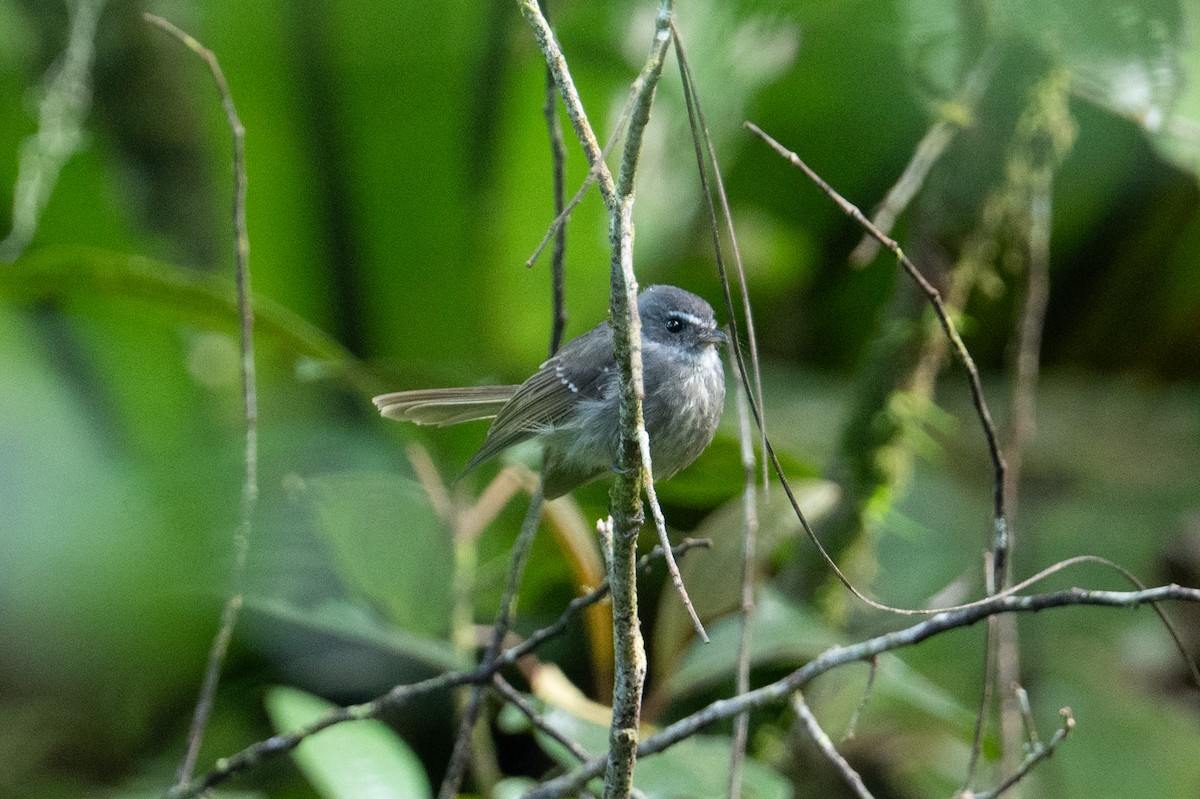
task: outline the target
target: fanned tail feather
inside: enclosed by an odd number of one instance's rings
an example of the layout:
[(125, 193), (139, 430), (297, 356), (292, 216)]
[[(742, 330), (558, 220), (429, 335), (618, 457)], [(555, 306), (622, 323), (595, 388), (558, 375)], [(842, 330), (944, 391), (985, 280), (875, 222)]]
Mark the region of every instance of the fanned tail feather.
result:
[(422, 425), (445, 426), (495, 417), (519, 388), (515, 385), (479, 386), (392, 392), (374, 397), (373, 402), (384, 417)]

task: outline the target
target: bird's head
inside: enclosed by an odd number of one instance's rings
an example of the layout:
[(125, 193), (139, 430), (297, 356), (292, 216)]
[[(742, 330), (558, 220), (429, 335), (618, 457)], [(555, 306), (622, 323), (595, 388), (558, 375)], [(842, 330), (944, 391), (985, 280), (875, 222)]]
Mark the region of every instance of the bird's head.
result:
[(652, 342), (678, 348), (693, 354), (726, 342), (727, 336), (718, 328), (712, 307), (703, 299), (685, 290), (670, 285), (654, 285), (641, 292), (638, 299), (638, 308), (644, 338)]

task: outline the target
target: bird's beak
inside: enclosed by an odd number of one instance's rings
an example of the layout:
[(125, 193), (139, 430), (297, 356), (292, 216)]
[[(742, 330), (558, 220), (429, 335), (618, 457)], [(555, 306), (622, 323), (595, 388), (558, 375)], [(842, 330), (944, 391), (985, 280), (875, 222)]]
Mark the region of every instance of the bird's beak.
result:
[(724, 331), (718, 329), (714, 329), (706, 334), (704, 341), (708, 344), (719, 345), (727, 343), (728, 337)]

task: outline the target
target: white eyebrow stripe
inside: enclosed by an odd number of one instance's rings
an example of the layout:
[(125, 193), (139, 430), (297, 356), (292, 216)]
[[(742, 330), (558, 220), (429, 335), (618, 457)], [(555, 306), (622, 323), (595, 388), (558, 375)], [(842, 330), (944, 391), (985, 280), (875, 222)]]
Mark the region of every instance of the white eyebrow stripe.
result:
[(705, 324), (704, 320), (690, 313), (681, 311), (675, 311), (670, 314), (670, 316), (687, 321), (697, 326), (704, 326)]

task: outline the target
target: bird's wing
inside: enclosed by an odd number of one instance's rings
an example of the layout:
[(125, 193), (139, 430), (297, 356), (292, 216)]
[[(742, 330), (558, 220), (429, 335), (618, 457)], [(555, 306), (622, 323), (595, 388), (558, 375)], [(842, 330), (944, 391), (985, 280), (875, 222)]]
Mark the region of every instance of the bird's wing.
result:
[(388, 393), (374, 397), (373, 401), (383, 417), (425, 425), (445, 426), (471, 421), (495, 417), (519, 389), (517, 385), (412, 390)]
[(573, 407), (577, 401), (602, 398), (605, 386), (613, 373), (612, 330), (608, 322), (572, 340), (518, 388), (512, 398), (499, 412), (483, 444), (466, 465), (467, 472), (507, 448), (562, 424), (571, 417)]

